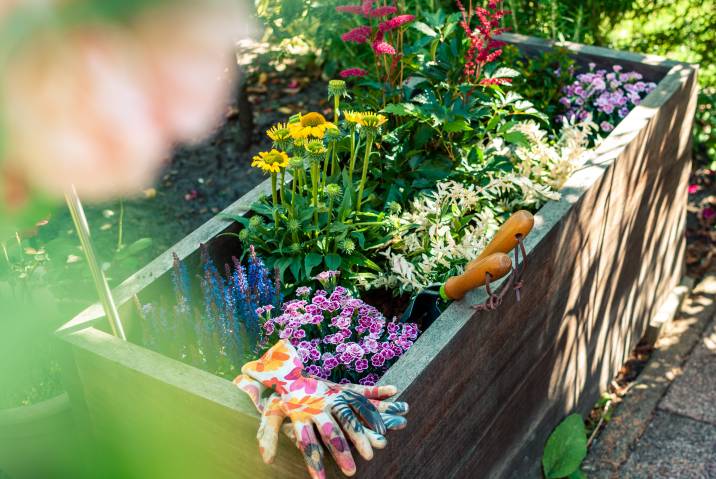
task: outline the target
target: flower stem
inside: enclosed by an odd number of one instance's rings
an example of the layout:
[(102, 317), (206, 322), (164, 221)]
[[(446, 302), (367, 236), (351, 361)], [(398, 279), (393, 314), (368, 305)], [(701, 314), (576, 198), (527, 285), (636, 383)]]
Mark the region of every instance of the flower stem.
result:
[(278, 206), (277, 185), (277, 174), (272, 172), (271, 177), (272, 192), (273, 210), (273, 217), (275, 226), (278, 227), (278, 217), (277, 210)]
[(331, 156), (331, 150), (335, 148), (335, 142), (331, 142), (327, 151), (324, 159), (323, 172), (321, 180), (321, 187), (324, 189), (327, 183), (328, 167)]
[(337, 149), (336, 142), (333, 142), (332, 154), (331, 169), (331, 176), (335, 176), (337, 169), (338, 171), (338, 162)]
[(312, 196), (314, 209), (314, 224), (316, 228), (316, 237), (318, 234), (318, 184), (319, 180), (320, 166), (319, 161), (313, 160), (311, 164)]
[(292, 213), (296, 214), (295, 213), (295, 203), (296, 191), (297, 183), (299, 182), (300, 178), (300, 173), (296, 168), (293, 172), (293, 176), (291, 188), (291, 207)]
[(338, 123), (340, 116), (340, 95), (334, 95), (334, 123)]
[(354, 168), (357, 154), (356, 150), (355, 137), (355, 126), (351, 128), (351, 151), (349, 167), (349, 183), (352, 184)]
[(285, 186), (285, 168), (281, 170), (281, 177), (280, 194), (281, 204), (285, 209), (286, 205), (285, 190), (284, 184)]
[(372, 144), (374, 139), (374, 135), (369, 132), (366, 136), (366, 142), (364, 159), (363, 163), (362, 174), (357, 197), (356, 212), (359, 213), (361, 208), (362, 202), (362, 198), (366, 181), (369, 164), (370, 156), (372, 148)]

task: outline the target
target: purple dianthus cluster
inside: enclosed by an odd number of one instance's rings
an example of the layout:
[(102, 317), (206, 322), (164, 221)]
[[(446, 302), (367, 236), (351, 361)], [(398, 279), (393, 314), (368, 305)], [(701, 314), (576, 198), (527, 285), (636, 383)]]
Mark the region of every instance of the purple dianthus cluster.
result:
[(389, 367), (412, 346), (420, 333), (415, 323), (400, 323), (395, 320), (389, 321), (374, 307), (353, 296), (345, 287), (337, 286), (331, 292), (321, 288), (313, 293), (309, 287), (300, 287), (296, 292), (298, 299), (283, 303), (280, 316), (272, 317), (273, 306), (259, 307), (257, 311), (262, 320), (263, 344), (269, 347), (279, 339), (289, 340), (296, 348), (309, 374), (341, 383), (356, 383), (373, 386)]
[(577, 75), (574, 82), (564, 87), (562, 91), (564, 96), (559, 100), (566, 111), (556, 119), (560, 122), (565, 118), (583, 121), (590, 119), (597, 124), (603, 132), (608, 133), (626, 116), (632, 108), (640, 103), (644, 97), (656, 88), (656, 84), (652, 82), (644, 82), (641, 74), (637, 72), (622, 72), (623, 68), (619, 65), (614, 65), (611, 72), (605, 69), (595, 70), (595, 64), (591, 63), (589, 72)]

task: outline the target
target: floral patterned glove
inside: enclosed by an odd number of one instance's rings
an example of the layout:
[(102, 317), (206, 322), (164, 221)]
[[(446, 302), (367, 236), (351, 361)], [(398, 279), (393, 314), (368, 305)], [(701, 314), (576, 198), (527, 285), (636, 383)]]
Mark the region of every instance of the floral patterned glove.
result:
[[(287, 417), (291, 420), (291, 425), (284, 425), (283, 430), (296, 444), (304, 456), (311, 478), (325, 478), (322, 448), (315, 434), (314, 425), (339, 466), (345, 475), (354, 475), (356, 467), (345, 437), (335, 420), (341, 424), (363, 458), (371, 459), (373, 455), (372, 447), (381, 448), (387, 444), (384, 435), (387, 426), (391, 429), (405, 428), (406, 420), (402, 416), (408, 409), (405, 403), (380, 401), (396, 394), (396, 390), (393, 386), (369, 387), (354, 385), (339, 385), (308, 376), (304, 371), (297, 352), (288, 341), (280, 341), (257, 361), (246, 364), (242, 369), (243, 374), (233, 381), (249, 395), (262, 415), (258, 436), (260, 452), (264, 461), (270, 463), (275, 457), (279, 430)], [(268, 388), (273, 388), (274, 392), (268, 395)]]

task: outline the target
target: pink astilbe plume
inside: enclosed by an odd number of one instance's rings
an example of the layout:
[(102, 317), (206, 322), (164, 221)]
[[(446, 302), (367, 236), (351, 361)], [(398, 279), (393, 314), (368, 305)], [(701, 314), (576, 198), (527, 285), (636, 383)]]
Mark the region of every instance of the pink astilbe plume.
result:
[(346, 33), (341, 36), (341, 39), (345, 42), (365, 43), (372, 34), (372, 29), (368, 26), (361, 26), (353, 29)]
[(379, 7), (371, 11), (370, 14), (371, 17), (376, 18), (382, 17), (390, 15), (397, 13), (397, 8), (394, 6), (385, 6), (383, 7)]
[[(343, 42), (366, 43), (371, 45), (375, 58), (376, 74), (381, 77), (381, 72), (385, 72), (382, 80), (388, 82), (402, 82), (402, 69), (401, 65), (402, 51), (395, 47), (403, 45), (402, 38), (404, 33), (400, 27), (414, 20), (414, 15), (403, 14), (385, 18), (398, 13), (397, 7), (393, 5), (376, 6), (375, 0), (361, 0), (360, 5), (349, 5), (336, 7), (336, 11), (350, 13), (371, 19), (386, 19), (376, 25), (371, 20), (371, 24), (357, 27), (341, 35)], [(340, 73), (342, 77), (366, 76), (367, 71), (360, 68), (350, 68)]]
[(363, 0), (361, 5), (362, 13), (367, 16), (370, 15), (373, 9), (374, 0)]
[(392, 18), (383, 22), (379, 26), (379, 31), (384, 33), (398, 28), (401, 26), (413, 21), (416, 17), (414, 15), (404, 14)]
[(339, 74), (342, 78), (357, 77), (362, 77), (366, 75), (367, 71), (363, 69), (359, 68), (349, 68), (340, 72)]
[(395, 55), (396, 51), (394, 47), (390, 44), (384, 41), (384, 37), (382, 32), (379, 32), (374, 41), (372, 45), (373, 50), (376, 55)]
[[(486, 65), (496, 60), (502, 53), (503, 42), (494, 39), (494, 37), (506, 31), (505, 28), (500, 27), (500, 20), (510, 12), (499, 8), (502, 0), (490, 0), (487, 9), (479, 7), (467, 12), (460, 0), (455, 0), (462, 15), (461, 26), (465, 32), (470, 42), (470, 46), (466, 54), (464, 72), (468, 81), (478, 81), (483, 70)], [(491, 79), (485, 84), (508, 84), (509, 82), (495, 81), (504, 79)], [(473, 15), (478, 18), (477, 27), (471, 28), (471, 20)]]

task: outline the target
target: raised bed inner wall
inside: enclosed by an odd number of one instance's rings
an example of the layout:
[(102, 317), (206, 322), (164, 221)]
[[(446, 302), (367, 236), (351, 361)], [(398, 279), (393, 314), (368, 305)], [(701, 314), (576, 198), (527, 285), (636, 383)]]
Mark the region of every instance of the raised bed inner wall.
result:
[[(589, 410), (645, 331), (649, 320), (681, 277), (685, 242), (685, 213), (690, 162), (692, 120), (697, 98), (696, 69), (689, 65), (658, 58), (566, 43), (580, 63), (619, 64), (659, 83), (657, 89), (635, 108), (598, 148), (596, 157), (577, 171), (565, 184), (560, 201), (547, 203), (536, 216), (536, 227), (527, 239), (528, 258), (521, 303), (509, 294), (498, 311), (476, 313), (469, 306), (484, 300), (484, 292), (473, 292), (463, 301), (453, 303), (386, 374), (381, 383), (397, 385), (411, 408), (407, 430), (388, 433), (388, 449), (376, 452), (373, 462), (358, 461), (358, 477), (538, 477), (542, 448), (548, 434), (568, 412)], [(58, 331), (70, 350), (74, 365), (68, 372), (73, 401), (83, 412), (98, 438), (115, 438), (106, 444), (126, 469), (128, 477), (306, 477), (302, 459), (294, 447), (285, 440), (273, 467), (261, 464), (255, 437), (259, 418), (249, 400), (228, 381), (107, 334), (101, 307), (94, 305)], [(129, 331), (133, 331), (132, 296), (149, 299), (172, 266), (171, 252), (198, 264), (197, 247), (205, 242), (219, 265), (240, 247), (237, 239), (217, 234), (237, 227), (218, 217), (211, 220), (114, 290)], [(504, 35), (505, 39), (529, 53), (552, 48), (548, 42), (524, 36)], [(253, 201), (268, 190), (266, 182), (226, 209), (225, 213), (245, 214)], [(331, 475), (341, 476), (331, 465)]]

